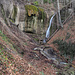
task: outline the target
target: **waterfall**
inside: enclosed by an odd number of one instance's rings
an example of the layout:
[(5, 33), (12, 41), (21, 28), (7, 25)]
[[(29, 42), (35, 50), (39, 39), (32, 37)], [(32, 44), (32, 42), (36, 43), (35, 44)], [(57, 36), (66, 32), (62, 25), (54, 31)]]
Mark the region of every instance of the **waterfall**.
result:
[(44, 40), (43, 39), (43, 43), (47, 43), (46, 42), (50, 35), (50, 31), (51, 25), (53, 19), (56, 14), (56, 13), (51, 17), (50, 21), (49, 26), (46, 32), (46, 36)]

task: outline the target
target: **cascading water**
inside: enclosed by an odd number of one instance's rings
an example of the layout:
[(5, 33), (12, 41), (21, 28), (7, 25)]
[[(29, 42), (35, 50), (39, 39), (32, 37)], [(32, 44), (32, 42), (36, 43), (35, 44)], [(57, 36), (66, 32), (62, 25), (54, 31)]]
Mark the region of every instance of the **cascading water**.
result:
[(51, 17), (50, 21), (49, 26), (46, 32), (46, 36), (44, 40), (43, 39), (43, 43), (47, 43), (46, 42), (50, 35), (50, 31), (51, 25), (53, 19), (56, 14), (56, 13)]

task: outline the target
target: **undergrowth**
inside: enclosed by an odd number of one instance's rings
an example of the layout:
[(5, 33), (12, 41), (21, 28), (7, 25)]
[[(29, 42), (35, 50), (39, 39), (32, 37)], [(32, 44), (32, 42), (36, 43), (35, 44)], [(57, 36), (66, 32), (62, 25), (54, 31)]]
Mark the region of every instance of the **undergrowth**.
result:
[[(16, 52), (18, 52), (18, 53), (22, 52), (21, 54), (23, 55), (23, 52), (20, 48), (21, 47), (19, 47), (15, 44), (14, 44), (12, 40), (11, 40), (4, 34), (3, 33), (0, 29), (0, 35), (5, 42), (10, 46), (10, 48)], [(27, 43), (24, 44), (27, 45)]]
[(67, 33), (65, 40), (69, 39), (71, 35), (70, 33)]
[(3, 33), (0, 29), (0, 35), (5, 42), (14, 50), (16, 51), (16, 49), (14, 47), (14, 43), (4, 34)]
[(53, 44), (57, 44), (58, 46), (58, 50), (60, 50), (60, 54), (65, 56), (65, 57), (69, 56), (71, 60), (73, 60), (75, 56), (75, 43), (71, 43), (70, 40), (68, 44), (66, 41), (65, 41), (57, 39), (57, 40), (54, 41)]
[(14, 59), (12, 55), (5, 50), (7, 50), (6, 47), (1, 44), (0, 45), (0, 64), (5, 62), (7, 65), (9, 62), (13, 62), (9, 60), (13, 60)]

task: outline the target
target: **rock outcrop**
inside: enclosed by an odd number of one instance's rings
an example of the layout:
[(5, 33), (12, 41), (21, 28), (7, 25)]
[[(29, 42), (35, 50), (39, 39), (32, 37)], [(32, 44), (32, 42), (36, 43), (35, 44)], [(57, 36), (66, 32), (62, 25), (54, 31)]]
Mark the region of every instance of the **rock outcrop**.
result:
[[(25, 20), (25, 13), (27, 13), (25, 12), (25, 9), (23, 4), (20, 4), (20, 2), (18, 2), (16, 0), (7, 0), (7, 1), (5, 0), (0, 1), (0, 8), (1, 10), (4, 10), (3, 12), (0, 12), (0, 16), (3, 16), (4, 18), (8, 18), (11, 21), (14, 22), (16, 25), (20, 23), (20, 20), (21, 20), (21, 22)], [(2, 13), (6, 13), (2, 15)], [(23, 13), (22, 11), (24, 11)], [(5, 17), (4, 16), (5, 16)], [(22, 19), (22, 20), (21, 19)]]

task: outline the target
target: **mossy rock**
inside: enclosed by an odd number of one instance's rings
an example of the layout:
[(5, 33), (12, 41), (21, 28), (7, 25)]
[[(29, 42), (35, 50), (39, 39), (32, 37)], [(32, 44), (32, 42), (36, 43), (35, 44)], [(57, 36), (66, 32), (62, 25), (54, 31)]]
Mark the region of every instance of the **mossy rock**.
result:
[(31, 16), (31, 14), (36, 14), (37, 16), (38, 12), (38, 8), (36, 6), (32, 5), (25, 5), (25, 8), (28, 14), (28, 16)]
[(18, 6), (14, 5), (13, 14), (12, 19), (13, 17), (13, 21), (14, 23), (17, 15), (17, 7)]
[(43, 9), (39, 7), (37, 7), (33, 5), (25, 5), (26, 13), (27, 11), (28, 16), (31, 16), (33, 14), (34, 16), (34, 14), (39, 17), (40, 15), (42, 20), (43, 19), (47, 16), (46, 15), (44, 12), (44, 9)]

